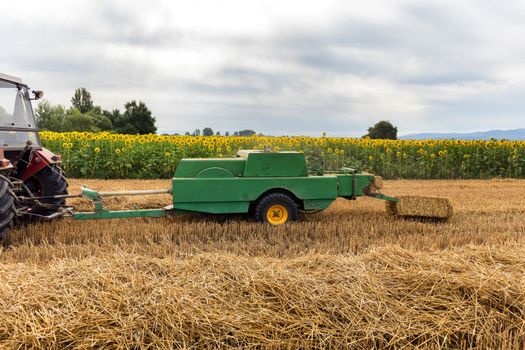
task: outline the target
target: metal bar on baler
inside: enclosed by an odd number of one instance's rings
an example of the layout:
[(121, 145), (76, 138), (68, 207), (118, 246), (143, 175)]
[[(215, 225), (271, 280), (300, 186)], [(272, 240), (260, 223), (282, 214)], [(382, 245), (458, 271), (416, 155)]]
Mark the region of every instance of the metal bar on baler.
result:
[(145, 217), (162, 217), (166, 216), (167, 210), (163, 209), (141, 209), (137, 210), (131, 210), (113, 211), (105, 210), (96, 212), (80, 212), (72, 214), (73, 219), (78, 220), (106, 219), (130, 218)]
[(66, 195), (58, 195), (46, 196), (30, 197), (26, 197), (22, 196), (18, 198), (20, 198), (26, 200), (39, 200), (54, 199), (58, 199), (77, 198), (81, 198), (82, 196), (82, 194), (70, 194)]
[[(159, 190), (140, 190), (124, 191), (102, 192), (98, 192), (98, 196), (115, 196), (138, 195), (159, 194), (163, 194), (167, 193), (167, 194), (171, 193), (171, 189), (163, 189)], [(65, 195), (42, 196), (34, 197), (22, 197), (23, 199), (32, 200), (60, 199), (75, 198), (81, 198), (83, 194), (69, 194)]]
[(163, 189), (159, 190), (142, 190), (122, 191), (102, 192), (98, 192), (99, 197), (110, 196), (126, 196), (131, 195), (129, 196), (138, 195), (159, 194), (167, 194), (171, 193), (171, 189)]

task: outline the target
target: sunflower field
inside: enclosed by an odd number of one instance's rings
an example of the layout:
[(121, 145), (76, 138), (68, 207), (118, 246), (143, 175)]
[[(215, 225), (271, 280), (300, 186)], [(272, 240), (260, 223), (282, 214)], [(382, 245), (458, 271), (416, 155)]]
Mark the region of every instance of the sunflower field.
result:
[(302, 151), (307, 156), (310, 172), (317, 174), (338, 169), (345, 166), (391, 178), (448, 179), (461, 178), (487, 178), (502, 177), (525, 178), (525, 141), (504, 141), (492, 140), (488, 141), (432, 140), (379, 140), (348, 138), (289, 136), (274, 137), (268, 136), (236, 137), (232, 136), (171, 136), (150, 134), (146, 135), (126, 135), (103, 132), (99, 133), (75, 132), (60, 133), (44, 131), (40, 133), (43, 146), (63, 156), (63, 167), (69, 177), (92, 178), (166, 178), (172, 177), (180, 159), (186, 157), (214, 157), (218, 158), (234, 157), (239, 149), (270, 149), (274, 151)]

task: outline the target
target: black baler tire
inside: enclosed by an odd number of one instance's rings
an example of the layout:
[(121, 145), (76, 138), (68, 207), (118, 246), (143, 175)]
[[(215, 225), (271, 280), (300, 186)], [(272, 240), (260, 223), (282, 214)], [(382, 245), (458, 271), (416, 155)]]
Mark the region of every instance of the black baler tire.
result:
[(254, 213), (254, 217), (255, 221), (268, 223), (266, 216), (266, 212), (272, 205), (279, 204), (285, 206), (288, 211), (288, 219), (286, 223), (297, 220), (298, 216), (298, 208), (296, 203), (291, 197), (286, 194), (278, 192), (274, 192), (264, 196), (256, 203)]
[(14, 225), (16, 217), (16, 208), (15, 206), (16, 200), (15, 196), (10, 187), (10, 185), (6, 179), (0, 178), (0, 241), (3, 242), (8, 232)]

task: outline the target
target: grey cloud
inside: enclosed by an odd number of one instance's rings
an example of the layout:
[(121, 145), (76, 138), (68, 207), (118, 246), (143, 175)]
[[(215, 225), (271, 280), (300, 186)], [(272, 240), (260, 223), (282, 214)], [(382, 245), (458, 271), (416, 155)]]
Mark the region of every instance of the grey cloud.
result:
[[(468, 14), (447, 10), (435, 4), (417, 5), (406, 6), (400, 17), (388, 22), (379, 24), (375, 22), (365, 21), (342, 15), (329, 26), (321, 29), (313, 28), (295, 28), (291, 26), (282, 34), (277, 35), (269, 48), (285, 59), (293, 59), (305, 66), (341, 74), (351, 74), (365, 76), (381, 75), (402, 83), (411, 81), (421, 84), (429, 84), (458, 83), (472, 81), (483, 81), (491, 79), (491, 71), (483, 68), (491, 65), (490, 58), (483, 57), (479, 52), (480, 47), (486, 45), (478, 33), (479, 29), (476, 25), (467, 23)], [(422, 67), (422, 71), (413, 73), (402, 69), (403, 63), (411, 59)], [(344, 51), (350, 49), (355, 51)]]
[(219, 84), (221, 85), (213, 84), (208, 84), (204, 82), (189, 82), (184, 86), (189, 90), (194, 91), (198, 93), (218, 95), (229, 96), (247, 95), (251, 95), (261, 93), (264, 89), (254, 86), (242, 84)]
[[(100, 28), (94, 31), (98, 41), (125, 44), (147, 48), (157, 48), (166, 45), (175, 46), (180, 44), (184, 39), (184, 32), (175, 28), (164, 3), (160, 1), (152, 1), (148, 7), (149, 13), (144, 13), (142, 8), (127, 2), (105, 2), (95, 4), (93, 17), (95, 21), (92, 25)], [(154, 18), (155, 25), (152, 29), (147, 27), (146, 22), (148, 15)]]
[(480, 72), (445, 72), (441, 74), (435, 74), (431, 71), (427, 72), (429, 73), (416, 77), (403, 80), (398, 80), (402, 83), (417, 85), (447, 85), (452, 84), (475, 83), (485, 82), (486, 83), (497, 83), (498, 81), (485, 74), (483, 74)]

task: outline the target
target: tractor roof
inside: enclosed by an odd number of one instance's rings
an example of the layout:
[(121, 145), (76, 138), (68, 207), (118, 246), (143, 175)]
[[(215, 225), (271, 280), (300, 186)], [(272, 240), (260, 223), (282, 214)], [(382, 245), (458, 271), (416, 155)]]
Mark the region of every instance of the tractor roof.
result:
[(25, 85), (22, 80), (22, 79), (12, 76), (6, 74), (0, 73), (0, 80), (3, 80), (12, 82), (20, 84)]

